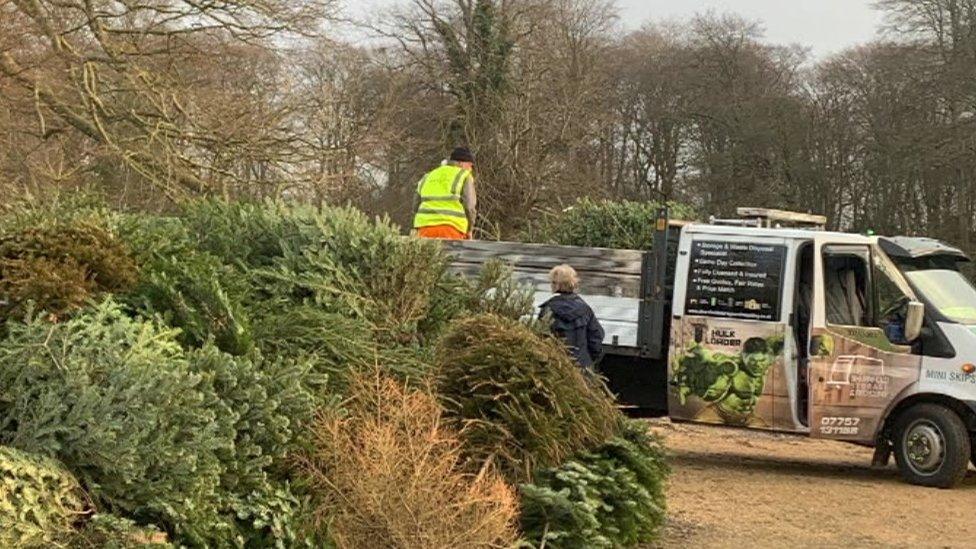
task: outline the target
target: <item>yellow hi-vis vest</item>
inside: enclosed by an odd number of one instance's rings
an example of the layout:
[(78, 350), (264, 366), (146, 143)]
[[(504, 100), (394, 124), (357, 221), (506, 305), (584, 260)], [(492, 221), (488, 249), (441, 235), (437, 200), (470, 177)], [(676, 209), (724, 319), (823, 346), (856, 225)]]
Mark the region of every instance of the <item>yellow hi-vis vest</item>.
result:
[(420, 197), (420, 204), (414, 220), (414, 228), (418, 228), (441, 225), (451, 225), (461, 232), (466, 234), (469, 229), (468, 220), (462, 200), (464, 186), (472, 176), (471, 172), (456, 166), (445, 165), (430, 172), (421, 180), (418, 186), (418, 193)]

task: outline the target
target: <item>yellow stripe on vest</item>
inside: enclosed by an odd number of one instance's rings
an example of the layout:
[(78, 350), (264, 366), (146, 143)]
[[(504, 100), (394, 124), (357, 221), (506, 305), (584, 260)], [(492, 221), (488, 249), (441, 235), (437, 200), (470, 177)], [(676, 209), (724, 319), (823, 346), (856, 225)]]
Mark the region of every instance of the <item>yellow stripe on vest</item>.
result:
[(418, 185), (418, 192), (420, 199), (420, 206), (414, 219), (414, 228), (419, 228), (440, 225), (449, 225), (464, 233), (468, 232), (469, 227), (466, 212), (462, 201), (463, 187), (465, 183), (471, 176), (471, 172), (456, 166), (442, 166), (426, 174)]

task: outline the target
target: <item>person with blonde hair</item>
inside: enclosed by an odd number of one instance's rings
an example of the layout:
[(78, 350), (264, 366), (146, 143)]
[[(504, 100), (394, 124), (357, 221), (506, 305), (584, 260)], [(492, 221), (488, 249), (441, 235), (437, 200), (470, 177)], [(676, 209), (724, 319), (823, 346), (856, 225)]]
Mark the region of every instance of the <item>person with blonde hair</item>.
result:
[(591, 370), (596, 362), (600, 360), (603, 352), (602, 345), (605, 334), (604, 330), (591, 308), (578, 293), (579, 279), (577, 272), (571, 266), (563, 264), (552, 269), (549, 274), (549, 278), (552, 290), (556, 295), (541, 305), (539, 319), (551, 319), (551, 331), (565, 341), (571, 355), (582, 367)]

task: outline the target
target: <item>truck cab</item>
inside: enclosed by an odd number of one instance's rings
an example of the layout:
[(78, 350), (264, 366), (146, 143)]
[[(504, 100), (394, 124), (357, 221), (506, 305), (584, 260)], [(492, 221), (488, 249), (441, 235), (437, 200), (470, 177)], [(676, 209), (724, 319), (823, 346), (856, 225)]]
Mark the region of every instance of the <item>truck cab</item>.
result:
[(959, 264), (968, 260), (961, 251), (931, 239), (832, 233), (816, 227), (776, 227), (774, 211), (754, 218), (755, 224), (731, 223), (690, 224), (682, 229), (677, 255), (670, 335), (668, 413), (673, 419), (806, 434), (811, 437), (841, 440), (875, 447), (877, 462), (886, 462), (893, 452), (904, 477), (915, 484), (948, 487), (963, 479), (969, 460), (975, 460), (973, 438), (976, 420), (976, 290), (959, 271)]

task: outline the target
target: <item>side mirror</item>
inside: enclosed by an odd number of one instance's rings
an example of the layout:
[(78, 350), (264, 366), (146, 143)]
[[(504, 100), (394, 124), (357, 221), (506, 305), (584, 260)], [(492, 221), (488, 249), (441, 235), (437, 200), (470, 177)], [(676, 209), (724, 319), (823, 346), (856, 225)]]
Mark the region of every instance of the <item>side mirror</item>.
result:
[(907, 309), (905, 319), (905, 337), (908, 342), (914, 342), (920, 337), (922, 329), (925, 313), (925, 307), (923, 303), (912, 301), (907, 304)]

